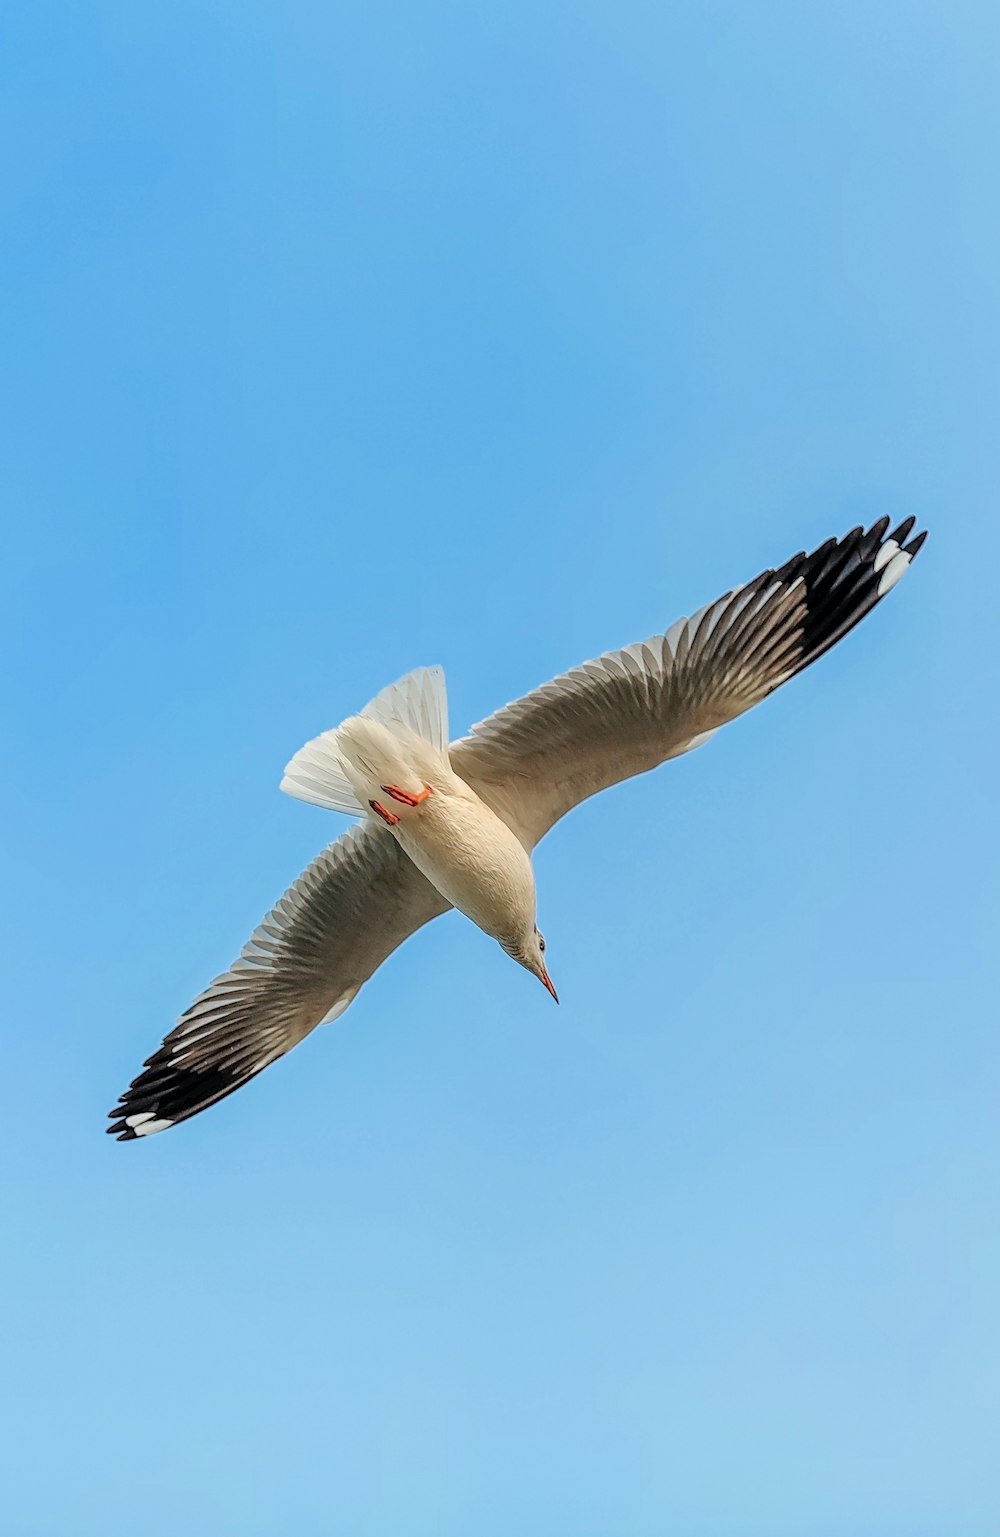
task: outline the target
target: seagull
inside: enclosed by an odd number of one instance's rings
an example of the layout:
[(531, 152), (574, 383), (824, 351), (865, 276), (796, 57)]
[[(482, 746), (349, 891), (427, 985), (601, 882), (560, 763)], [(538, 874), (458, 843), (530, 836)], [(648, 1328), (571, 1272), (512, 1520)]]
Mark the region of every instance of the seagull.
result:
[(110, 1113), (109, 1133), (127, 1142), (165, 1130), (225, 1098), (294, 1047), (318, 1026), (340, 1017), (389, 954), (421, 927), (454, 906), (490, 935), (559, 1002), (545, 962), (545, 941), (537, 925), (532, 850), (571, 808), (603, 789), (692, 750), (820, 657), (872, 610), (899, 580), (926, 540), (909, 517), (890, 533), (884, 517), (867, 530), (859, 527), (760, 575), (656, 636), (585, 663), (502, 708), (456, 742), (449, 742), (445, 680), (440, 667), (420, 667), (382, 691), (358, 714), (306, 744), (287, 764), (281, 790), (320, 807), (362, 818), (315, 858), (255, 930), (238, 959), (191, 1004)]

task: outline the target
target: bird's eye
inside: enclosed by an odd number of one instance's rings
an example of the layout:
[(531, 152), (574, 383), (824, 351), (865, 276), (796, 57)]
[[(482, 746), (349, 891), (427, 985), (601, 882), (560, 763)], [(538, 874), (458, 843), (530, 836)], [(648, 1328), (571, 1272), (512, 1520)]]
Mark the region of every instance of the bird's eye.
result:
[(541, 953), (544, 953), (546, 948), (546, 942), (543, 935), (539, 934), (538, 939), (539, 949)]

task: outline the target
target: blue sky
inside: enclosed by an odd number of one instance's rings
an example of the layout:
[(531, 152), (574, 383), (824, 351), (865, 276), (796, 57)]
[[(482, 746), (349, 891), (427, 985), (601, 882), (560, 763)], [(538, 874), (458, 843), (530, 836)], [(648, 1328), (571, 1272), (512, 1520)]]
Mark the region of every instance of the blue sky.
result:
[[(2, 1100), (4, 1530), (31, 1537), (141, 1529), (144, 1537), (398, 1537), (802, 1537), (985, 1537), (1000, 1529), (995, 1430), (1000, 1417), (996, 703), (1000, 336), (998, 10), (988, 4), (586, 4), (130, 4), (9, 8), (1, 47), (5, 328), (2, 410), (6, 1031)], [(405, 946), (344, 1016), (222, 1106), (151, 1142), (120, 1146), (102, 1134), (104, 1112), (183, 1009), (339, 823), (276, 790), (289, 754), (414, 664), (444, 664), (455, 731), (567, 665), (654, 632), (773, 562), (884, 512), (931, 527), (928, 549), (889, 602), (817, 667), (692, 756), (581, 807), (539, 850), (540, 915), (562, 1007), (455, 914)]]

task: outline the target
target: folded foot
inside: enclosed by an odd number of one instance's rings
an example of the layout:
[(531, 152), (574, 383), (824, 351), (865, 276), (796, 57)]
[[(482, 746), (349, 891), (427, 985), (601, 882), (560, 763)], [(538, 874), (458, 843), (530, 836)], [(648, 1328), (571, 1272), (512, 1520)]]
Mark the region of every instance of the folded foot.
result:
[(419, 805), (431, 795), (432, 791), (431, 787), (426, 786), (418, 794), (414, 795), (393, 785), (383, 785), (379, 787), (388, 795), (397, 801), (411, 807), (415, 807)]
[(387, 823), (390, 827), (398, 824), (400, 820), (399, 816), (386, 809), (381, 803), (375, 800), (370, 800), (369, 805), (374, 812)]

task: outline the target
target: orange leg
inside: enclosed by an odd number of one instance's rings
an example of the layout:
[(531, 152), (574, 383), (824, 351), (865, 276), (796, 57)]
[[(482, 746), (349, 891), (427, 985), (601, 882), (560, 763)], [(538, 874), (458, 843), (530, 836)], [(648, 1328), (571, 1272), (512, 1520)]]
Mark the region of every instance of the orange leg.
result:
[(432, 792), (431, 787), (426, 786), (416, 796), (393, 785), (382, 785), (380, 789), (397, 801), (411, 807), (416, 807), (429, 797)]
[(380, 817), (391, 827), (397, 825), (400, 819), (399, 816), (389, 811), (379, 802), (375, 800), (370, 800), (369, 805), (376, 813)]

